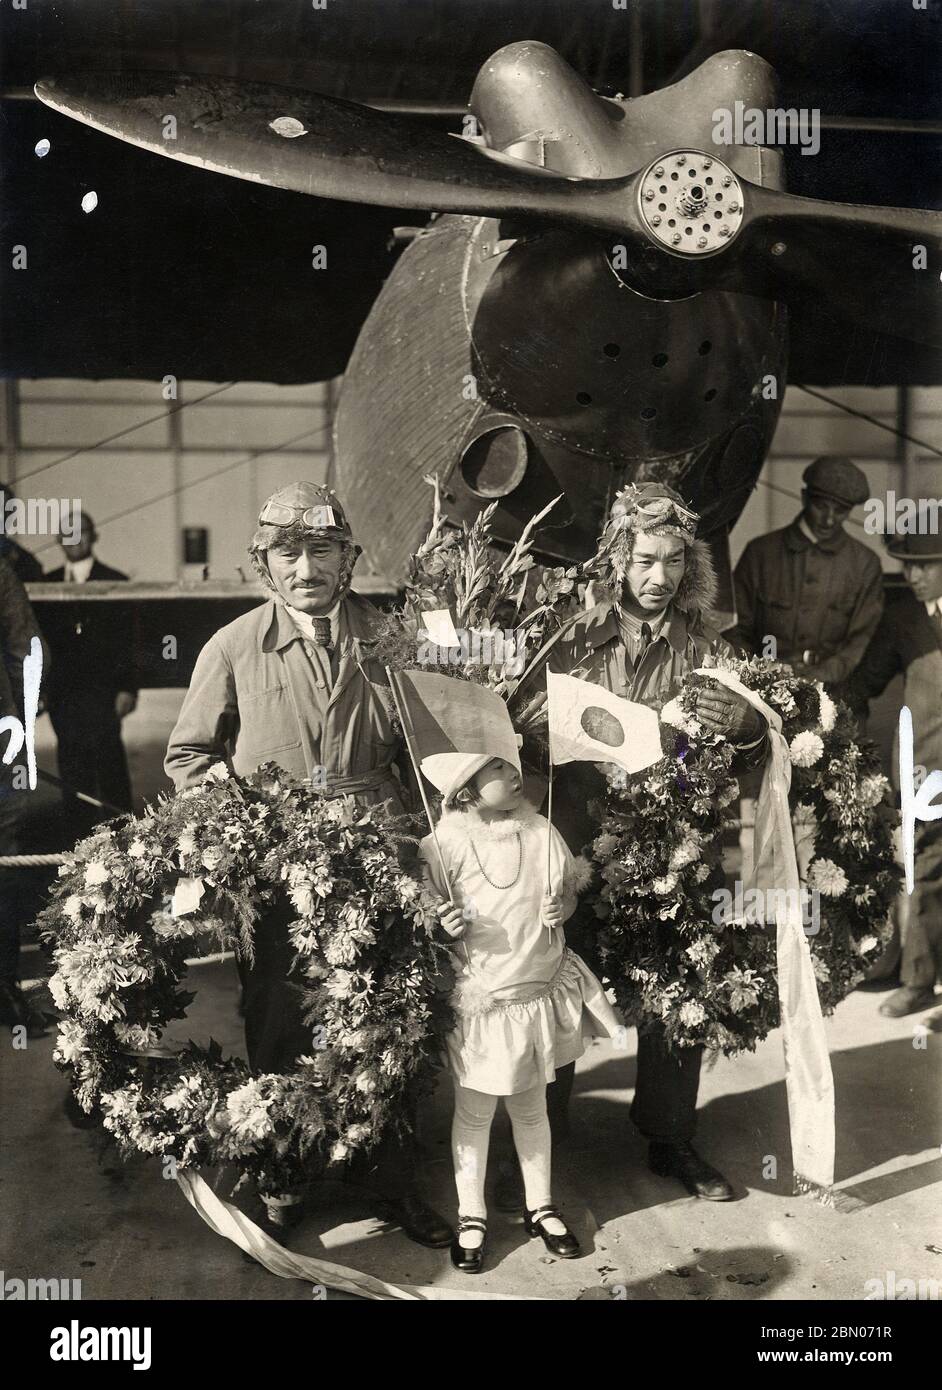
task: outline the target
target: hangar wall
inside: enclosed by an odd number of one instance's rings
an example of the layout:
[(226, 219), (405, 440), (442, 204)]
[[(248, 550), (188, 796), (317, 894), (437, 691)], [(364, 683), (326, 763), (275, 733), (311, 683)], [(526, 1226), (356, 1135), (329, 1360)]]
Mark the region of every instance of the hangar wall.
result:
[[(100, 556), (140, 580), (165, 581), (187, 576), (182, 557), (182, 527), (207, 526), (211, 577), (237, 579), (239, 566), (246, 570), (245, 549), (260, 502), (275, 488), (300, 476), (321, 482), (331, 474), (329, 417), (338, 382), (288, 386), (248, 381), (231, 385), (192, 381), (178, 383), (178, 401), (186, 407), (172, 414), (158, 382), (51, 379), (8, 381), (2, 399), (0, 478), (13, 482), (20, 497), (79, 497), (100, 526)], [(848, 453), (866, 470), (874, 496), (893, 488), (899, 495), (942, 497), (942, 460), (915, 446), (900, 446), (893, 435), (795, 387), (789, 387), (770, 455), (758, 486), (732, 536), (734, 562), (749, 538), (789, 522), (797, 508), (803, 470), (811, 459), (824, 452)], [(826, 389), (825, 396), (892, 426), (896, 423), (899, 392), (893, 387)], [(942, 437), (942, 387), (909, 388), (907, 432), (933, 443)], [(61, 552), (51, 537), (33, 536), (20, 539), (49, 569), (61, 563)], [(852, 517), (852, 533), (879, 551), (887, 569), (895, 569), (876, 537), (864, 533), (862, 508)], [(62, 456), (132, 428), (131, 434), (59, 463)]]

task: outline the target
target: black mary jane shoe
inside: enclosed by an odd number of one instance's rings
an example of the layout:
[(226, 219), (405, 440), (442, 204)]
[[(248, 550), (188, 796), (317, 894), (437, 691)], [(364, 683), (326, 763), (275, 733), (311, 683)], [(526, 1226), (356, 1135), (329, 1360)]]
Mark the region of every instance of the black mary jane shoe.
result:
[(529, 1236), (540, 1236), (548, 1251), (559, 1258), (568, 1259), (579, 1257), (580, 1247), (577, 1239), (567, 1227), (563, 1235), (549, 1233), (542, 1224), (546, 1218), (554, 1218), (566, 1225), (565, 1221), (558, 1209), (552, 1205), (545, 1205), (532, 1211), (525, 1209), (524, 1216), (524, 1226)]
[[(459, 1271), (469, 1274), (479, 1273), (483, 1266), (483, 1259), (487, 1241), (487, 1224), (484, 1219), (471, 1217), (461, 1217), (458, 1223), (457, 1231), (450, 1248), (450, 1255), (453, 1266)], [(483, 1239), (480, 1246), (472, 1248), (461, 1245), (461, 1233), (472, 1230), (483, 1232)]]

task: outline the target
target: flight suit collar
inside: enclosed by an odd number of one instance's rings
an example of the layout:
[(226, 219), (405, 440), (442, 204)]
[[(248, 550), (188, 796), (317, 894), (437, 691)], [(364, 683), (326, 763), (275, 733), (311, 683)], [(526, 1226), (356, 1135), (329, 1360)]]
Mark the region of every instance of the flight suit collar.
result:
[(827, 554), (835, 554), (842, 550), (848, 542), (849, 538), (845, 530), (841, 529), (834, 538), (826, 540), (820, 540), (814, 543), (805, 536), (799, 524), (799, 515), (784, 531), (784, 539), (786, 547), (796, 553), (814, 548)]
[[(588, 646), (594, 649), (614, 639), (620, 641), (620, 629), (614, 602), (609, 601), (598, 605), (585, 615), (585, 639)], [(682, 655), (686, 650), (688, 627), (686, 614), (675, 605), (671, 605), (670, 611), (658, 637), (665, 638), (674, 651)]]
[[(269, 615), (264, 622), (263, 651), (281, 651), (293, 641), (303, 639), (303, 635), (281, 601), (274, 599), (268, 601)], [(362, 613), (359, 604), (346, 595), (340, 602), (337, 618), (337, 645), (342, 648), (345, 644), (345, 637), (352, 639), (354, 645), (358, 645), (360, 640), (370, 637), (372, 630), (367, 614)]]

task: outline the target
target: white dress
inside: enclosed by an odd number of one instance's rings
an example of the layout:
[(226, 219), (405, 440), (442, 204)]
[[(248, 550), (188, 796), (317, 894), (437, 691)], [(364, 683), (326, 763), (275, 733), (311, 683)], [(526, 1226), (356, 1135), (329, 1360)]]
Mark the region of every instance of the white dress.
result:
[[(580, 957), (566, 947), (563, 928), (550, 931), (539, 921), (542, 899), (547, 890), (547, 838), (550, 834), (550, 881), (554, 894), (573, 900), (581, 884), (580, 861), (574, 860), (560, 834), (530, 807), (510, 818), (484, 823), (474, 810), (445, 812), (437, 826), (438, 838), (455, 901), (467, 910), (468, 926), (453, 950), (458, 976), (452, 1002), (459, 1021), (447, 1038), (448, 1064), (460, 1085), (492, 1095), (511, 1095), (553, 1081), (557, 1069), (577, 1060), (583, 1053), (585, 1036), (613, 1035), (620, 1024), (600, 983)], [(432, 835), (422, 840), (419, 852), (437, 894), (447, 900), (448, 894)]]

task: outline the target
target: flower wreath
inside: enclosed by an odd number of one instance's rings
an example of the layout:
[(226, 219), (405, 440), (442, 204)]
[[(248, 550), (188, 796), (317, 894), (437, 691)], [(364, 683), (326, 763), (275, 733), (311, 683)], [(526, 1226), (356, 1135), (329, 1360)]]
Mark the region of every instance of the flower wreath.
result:
[[(754, 1047), (779, 1021), (774, 927), (772, 915), (748, 900), (738, 913), (731, 894), (722, 892), (721, 841), (724, 830), (733, 825), (739, 787), (730, 770), (735, 750), (720, 736), (707, 735), (695, 717), (695, 694), (710, 678), (692, 674), (660, 712), (670, 750), (656, 765), (629, 779), (609, 778), (598, 835), (590, 849), (602, 878), (588, 904), (587, 938), (595, 940), (595, 963), (609, 980), (628, 1022), (661, 1022), (672, 1045), (703, 1045), (729, 1054)], [(859, 739), (852, 714), (829, 697), (822, 685), (794, 675), (788, 666), (765, 659), (714, 658), (703, 663), (725, 667), (781, 715), (792, 764), (790, 799), (800, 877), (805, 894), (806, 925), (822, 1010), (829, 1013), (855, 986), (885, 944), (890, 930), (889, 911), (902, 881), (893, 854), (895, 816), (875, 746)]]
[[(402, 1100), (430, 1083), (452, 1017), (446, 1001), (448, 954), (432, 935), (438, 919), (421, 883), (401, 866), (402, 852), (422, 831), (407, 818), (356, 810), (350, 800), (328, 800), (269, 765), (238, 779), (220, 762), (200, 785), (159, 801), (142, 816), (99, 831), (76, 847), (62, 867), (39, 925), (54, 947), (53, 998), (63, 1015), (54, 1060), (72, 1073), (76, 1097), (87, 1112), (98, 1102), (123, 1151), (171, 1157), (180, 1168), (232, 1163), (272, 1191), (297, 1181), (313, 1156), (335, 1163), (372, 1144), (407, 1111)], [(244, 1060), (224, 1057), (217, 1043), (174, 1052), (158, 1047), (166, 1023), (184, 1017), (193, 995), (180, 990), (186, 959), (208, 935), (251, 956), (253, 927), (263, 913), (290, 905), (296, 915), (288, 930), (303, 971), (311, 1050), (290, 1073), (253, 1076)]]

